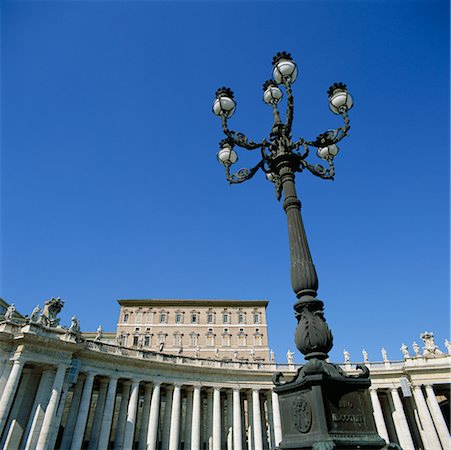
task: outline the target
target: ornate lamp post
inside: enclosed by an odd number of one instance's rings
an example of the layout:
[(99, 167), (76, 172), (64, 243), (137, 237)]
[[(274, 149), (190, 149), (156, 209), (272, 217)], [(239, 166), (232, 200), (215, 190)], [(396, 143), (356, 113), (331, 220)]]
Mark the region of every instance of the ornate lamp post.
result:
[[(295, 345), (307, 361), (292, 380), (283, 383), (281, 373), (275, 375), (274, 381), (280, 401), (283, 433), (281, 449), (304, 448), (325, 449), (379, 449), (386, 444), (377, 434), (368, 389), (370, 385), (369, 372), (365, 365), (359, 365), (360, 373), (349, 377), (339, 366), (326, 361), (333, 344), (333, 336), (323, 316), (323, 302), (317, 298), (318, 280), (310, 252), (301, 215), (301, 203), (297, 196), (295, 186), (295, 174), (306, 170), (323, 179), (333, 179), (335, 171), (333, 161), (339, 150), (337, 145), (348, 133), (350, 129), (348, 111), (352, 108), (353, 100), (343, 83), (335, 83), (328, 89), (329, 107), (334, 114), (341, 115), (344, 123), (342, 127), (324, 132), (311, 141), (300, 138), (296, 141), (292, 141), (292, 130), (294, 103), (292, 86), (298, 75), (297, 66), (289, 53), (282, 51), (273, 58), (273, 79), (266, 81), (263, 86), (263, 101), (273, 108), (274, 122), (268, 138), (256, 143), (243, 134), (230, 129), (227, 122), (237, 108), (232, 90), (224, 87), (217, 90), (212, 112), (220, 117), (225, 137), (221, 142), (217, 158), (225, 168), (227, 181), (232, 184), (241, 183), (251, 178), (261, 169), (268, 180), (274, 184), (277, 198), (283, 197), (283, 207), (287, 217), (290, 248), (292, 288), (297, 298), (294, 308), (298, 323), (295, 332)], [(255, 167), (239, 169), (236, 173), (231, 173), (231, 166), (239, 160), (234, 147), (240, 147), (250, 150), (259, 150), (260, 160)], [(317, 156), (327, 162), (327, 166), (309, 163), (307, 159), (311, 147), (316, 149)], [(278, 106), (283, 94), (281, 87), (285, 89), (287, 97), (286, 118), (282, 121)]]

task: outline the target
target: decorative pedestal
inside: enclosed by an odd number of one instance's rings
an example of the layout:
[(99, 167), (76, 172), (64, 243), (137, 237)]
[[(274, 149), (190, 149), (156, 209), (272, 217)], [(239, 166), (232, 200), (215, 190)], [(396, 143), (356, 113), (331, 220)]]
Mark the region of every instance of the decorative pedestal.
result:
[(356, 449), (369, 450), (379, 450), (385, 447), (386, 443), (377, 433), (368, 388), (371, 384), (367, 367), (363, 365), (356, 366), (363, 372), (355, 376), (349, 376), (338, 366), (319, 359), (311, 359), (300, 369), (292, 380), (285, 383), (280, 381), (281, 373), (275, 374), (273, 381), (276, 386), (273, 390), (279, 395), (283, 439), (279, 446), (281, 450), (301, 449), (322, 450), (352, 450)]

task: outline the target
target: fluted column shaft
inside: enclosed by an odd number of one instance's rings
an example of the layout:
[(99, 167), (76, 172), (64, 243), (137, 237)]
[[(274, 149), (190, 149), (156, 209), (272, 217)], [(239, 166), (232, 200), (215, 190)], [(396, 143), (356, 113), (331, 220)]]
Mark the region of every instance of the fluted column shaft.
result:
[(426, 385), (425, 389), (427, 397), (426, 400), (439, 436), (440, 441), (444, 450), (451, 450), (450, 435), (445, 421), (441, 410), (436, 398), (435, 393), (431, 385)]
[(255, 450), (263, 450), (262, 432), (261, 419), (261, 414), (259, 393), (259, 389), (253, 389), (252, 392), (253, 421), (254, 427), (254, 436)]
[(116, 397), (116, 393), (118, 378), (116, 377), (111, 377), (109, 380), (108, 388), (100, 431), (97, 450), (107, 450), (109, 442), (110, 435)]
[(128, 404), (130, 395), (130, 388), (131, 384), (130, 381), (125, 381), (122, 385), (122, 394), (119, 414), (117, 424), (116, 433), (115, 437), (114, 450), (120, 450), (123, 448), (124, 434), (126, 424), (126, 420)]
[(5, 427), (10, 409), (18, 386), (24, 363), (22, 360), (15, 360), (4, 389), (4, 391), (0, 401), (0, 435), (1, 435)]
[(395, 426), (396, 432), (398, 436), (399, 442), (403, 450), (413, 450), (415, 449), (410, 432), (399, 393), (397, 388), (392, 388), (390, 391), (394, 406), (393, 419)]
[(234, 388), (233, 391), (233, 442), (234, 450), (242, 450), (242, 438), (241, 419), (242, 421), (241, 414), (241, 404), (240, 391), (238, 388)]
[(60, 365), (57, 370), (53, 384), (51, 396), (45, 412), (44, 418), (41, 430), (37, 444), (36, 450), (47, 450), (48, 446), (48, 441), (52, 431), (52, 427), (57, 410), (58, 404), (60, 397), (63, 385), (66, 370), (66, 366)]
[[(440, 449), (441, 445), (438, 437), (430, 414), (422, 391), (421, 386), (413, 386), (413, 394), (420, 418), (423, 430), (422, 437), (425, 442), (424, 443), (427, 450), (431, 450)], [(421, 425), (420, 430), (421, 432)]]
[(178, 450), (179, 443), (180, 427), (181, 398), (181, 386), (177, 384), (175, 386), (174, 384), (171, 417), (170, 429), (169, 444), (169, 450)]
[(172, 406), (173, 392), (173, 386), (166, 387), (166, 393), (165, 410), (163, 420), (162, 431), (162, 435), (161, 450), (169, 450), (169, 439), (171, 415)]
[(282, 440), (282, 432), (281, 421), (280, 408), (278, 396), (276, 392), (272, 391), (271, 395), (272, 399), (273, 422), (274, 426), (274, 432), (275, 446), (278, 446)]
[(146, 450), (156, 450), (156, 445), (158, 429), (159, 418), (160, 402), (160, 384), (155, 384), (153, 389), (150, 408), (149, 420), (148, 424), (147, 445)]
[(84, 439), (85, 429), (90, 407), (91, 397), (95, 374), (89, 371), (84, 382), (83, 392), (78, 413), (77, 420), (75, 425), (74, 434), (72, 441), (71, 450), (80, 450), (82, 446)]
[(373, 413), (376, 425), (377, 430), (379, 435), (388, 443), (390, 442), (385, 422), (383, 415), (381, 406), (377, 392), (377, 389), (370, 387), (369, 391), (373, 408)]
[(125, 429), (123, 445), (123, 450), (132, 450), (134, 441), (134, 436), (138, 403), (139, 395), (139, 388), (140, 380), (132, 380), (131, 393), (128, 406), (127, 415), (127, 419)]
[(220, 389), (218, 386), (213, 389), (213, 428), (212, 432), (213, 440), (213, 450), (221, 450), (221, 410)]
[(139, 445), (138, 450), (146, 450), (147, 430), (148, 423), (150, 410), (150, 405), (152, 393), (152, 386), (150, 383), (146, 383), (145, 385), (143, 406), (141, 416), (141, 422), (139, 436)]
[(191, 442), (191, 450), (200, 450), (200, 433), (201, 427), (200, 429), (201, 423), (201, 386), (195, 385), (193, 392), (193, 408), (192, 419)]
[(229, 389), (228, 389), (226, 394), (227, 404), (227, 419), (226, 436), (227, 450), (233, 450), (233, 390)]
[(251, 390), (246, 392), (247, 412), (248, 425), (247, 432), (247, 449), (250, 450), (255, 450), (254, 437), (254, 428), (253, 405), (253, 401), (252, 394)]
[(186, 391), (187, 400), (186, 403), (186, 411), (184, 421), (184, 435), (181, 439), (184, 443), (184, 448), (188, 450), (191, 446), (192, 423), (193, 407), (193, 391), (194, 393), (193, 387), (189, 387)]
[(104, 411), (108, 380), (103, 377), (100, 381), (100, 385), (95, 408), (94, 417), (92, 424), (89, 440), (88, 450), (96, 450), (97, 448), (101, 425)]

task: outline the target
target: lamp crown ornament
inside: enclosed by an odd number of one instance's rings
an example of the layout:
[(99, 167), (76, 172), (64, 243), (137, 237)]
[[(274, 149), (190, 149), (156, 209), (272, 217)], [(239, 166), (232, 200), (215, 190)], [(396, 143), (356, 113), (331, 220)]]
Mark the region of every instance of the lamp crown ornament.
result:
[(333, 84), (328, 88), (327, 93), (329, 97), (333, 95), (334, 92), (338, 90), (341, 91), (346, 91), (347, 89), (347, 85), (341, 82), (337, 82)]
[(265, 91), (270, 87), (278, 87), (277, 83), (272, 79), (268, 79), (270, 80), (266, 80), (263, 85), (263, 91)]
[(272, 64), (274, 66), (281, 60), (293, 61), (291, 54), (285, 51), (280, 51), (282, 52), (277, 52), (275, 56), (273, 57)]
[(222, 87), (218, 89), (217, 89), (215, 94), (216, 98), (224, 97), (228, 97), (233, 100), (234, 100), (234, 94), (232, 90), (230, 88), (226, 87)]

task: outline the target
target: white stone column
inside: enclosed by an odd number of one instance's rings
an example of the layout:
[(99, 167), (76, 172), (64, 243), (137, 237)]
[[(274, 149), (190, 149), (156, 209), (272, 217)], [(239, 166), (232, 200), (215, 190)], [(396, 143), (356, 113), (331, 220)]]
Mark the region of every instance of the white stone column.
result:
[(20, 359), (14, 361), (12, 368), (5, 386), (3, 394), (0, 401), (0, 435), (1, 435), (5, 427), (12, 403), (21, 377), (22, 371), (24, 365), (24, 361)]
[(139, 390), (140, 380), (136, 379), (132, 379), (131, 393), (127, 413), (127, 419), (124, 436), (123, 446), (123, 450), (132, 450), (134, 442), (134, 436), (136, 421), (137, 412), (139, 396)]
[(438, 403), (436, 397), (433, 387), (430, 385), (425, 385), (426, 396), (426, 400), (439, 436), (440, 441), (444, 450), (451, 450), (450, 435), (445, 421), (442, 412)]
[(178, 450), (179, 445), (180, 423), (181, 401), (181, 386), (178, 384), (174, 384), (173, 395), (171, 415), (170, 432), (169, 441), (169, 450)]
[(184, 437), (183, 435), (184, 449), (188, 450), (191, 446), (192, 421), (193, 407), (193, 386), (186, 388), (186, 408), (184, 422)]
[(252, 391), (253, 418), (254, 432), (254, 436), (255, 450), (263, 450), (262, 434), (261, 419), (260, 400), (259, 395), (259, 390), (254, 388)]
[(399, 440), (399, 443), (403, 450), (415, 450), (415, 449), (410, 432), (400, 396), (397, 388), (391, 388), (390, 391), (394, 406), (393, 416), (393, 420), (395, 425), (396, 432)]
[(389, 437), (384, 418), (380, 402), (378, 396), (376, 387), (370, 387), (369, 390), (372, 404), (373, 408), (373, 413), (377, 430), (380, 437), (381, 437), (388, 443), (390, 442)]
[(104, 411), (105, 404), (106, 394), (108, 383), (108, 379), (104, 378), (100, 378), (100, 384), (94, 414), (89, 440), (88, 450), (96, 450), (97, 448), (102, 420)]
[(438, 437), (428, 408), (422, 391), (421, 386), (413, 386), (413, 393), (415, 401), (421, 422), (419, 426), (421, 432), (423, 428), (422, 438), (425, 444), (426, 450), (431, 450), (440, 449), (441, 445)]
[(271, 391), (272, 403), (273, 420), (274, 428), (274, 432), (275, 446), (278, 446), (282, 440), (282, 432), (281, 419), (279, 401), (277, 392)]
[(239, 388), (234, 388), (233, 391), (233, 442), (234, 450), (242, 450), (242, 432), (241, 423), (242, 419), (241, 414), (241, 401), (240, 392)]
[(78, 413), (82, 392), (83, 392), (84, 376), (79, 376), (76, 384), (74, 388), (71, 402), (63, 435), (60, 447), (63, 449), (69, 449), (71, 444), (72, 439), (77, 416), (77, 411)]
[(116, 399), (116, 392), (118, 379), (117, 375), (113, 377), (110, 377), (108, 387), (105, 404), (100, 431), (98, 442), (97, 450), (107, 450), (109, 444), (112, 421), (114, 410), (115, 403)]
[(139, 443), (138, 450), (146, 450), (147, 431), (148, 421), (149, 421), (150, 405), (152, 393), (152, 383), (145, 383), (144, 390), (144, 397), (143, 406), (141, 414), (141, 418), (139, 436)]
[(164, 414), (162, 427), (161, 446), (161, 450), (169, 450), (169, 437), (172, 405), (173, 391), (173, 386), (167, 386), (166, 389), (165, 411)]
[(131, 382), (127, 380), (123, 382), (122, 387), (122, 392), (120, 408), (117, 424), (116, 433), (115, 437), (114, 450), (120, 450), (123, 448), (124, 434), (126, 423), (127, 411), (129, 400), (130, 394), (130, 390)]
[(270, 449), (274, 448), (275, 447), (274, 426), (273, 409), (272, 402), (272, 390), (267, 390), (266, 393), (267, 410), (268, 414), (268, 445)]
[(226, 436), (227, 450), (233, 450), (233, 390), (228, 388), (226, 392), (227, 406), (227, 419)]
[(10, 374), (13, 366), (13, 362), (7, 359), (4, 362), (3, 371), (2, 369), (0, 380), (0, 401), (2, 397), (5, 391), (5, 387)]
[(155, 450), (156, 446), (158, 430), (159, 417), (160, 405), (160, 384), (156, 383), (153, 389), (150, 410), (148, 425), (147, 444), (146, 450)]
[(94, 381), (95, 374), (92, 372), (88, 372), (85, 381), (77, 418), (74, 430), (74, 433), (70, 450), (80, 450), (82, 446), (84, 439), (85, 429), (90, 407), (92, 390)]
[(33, 406), (31, 411), (29, 420), (24, 435), (26, 440), (24, 444), (20, 446), (20, 449), (30, 450), (35, 449), (44, 416), (46, 406), (49, 398), (54, 376), (54, 372), (49, 369), (43, 371), (41, 377)]
[(213, 450), (221, 450), (221, 411), (220, 390), (219, 386), (213, 389), (213, 428), (212, 432), (213, 440)]
[(248, 391), (246, 392), (247, 414), (248, 423), (247, 430), (247, 435), (248, 439), (247, 444), (247, 449), (250, 450), (255, 450), (254, 441), (254, 427), (253, 408), (253, 404), (252, 391)]
[(50, 437), (47, 442), (47, 447), (50, 449), (54, 449), (60, 428), (60, 426), (69, 390), (69, 383), (66, 381), (64, 381), (57, 409), (52, 425), (52, 429)]
[(56, 373), (52, 388), (52, 391), (49, 402), (47, 406), (44, 418), (36, 448), (36, 450), (48, 450), (48, 441), (51, 435), (53, 429), (52, 427), (57, 410), (58, 404), (60, 397), (62, 389), (67, 366), (63, 365), (59, 365)]
[(200, 441), (201, 419), (201, 386), (195, 385), (193, 392), (193, 407), (192, 418), (191, 441), (191, 450), (200, 450)]

